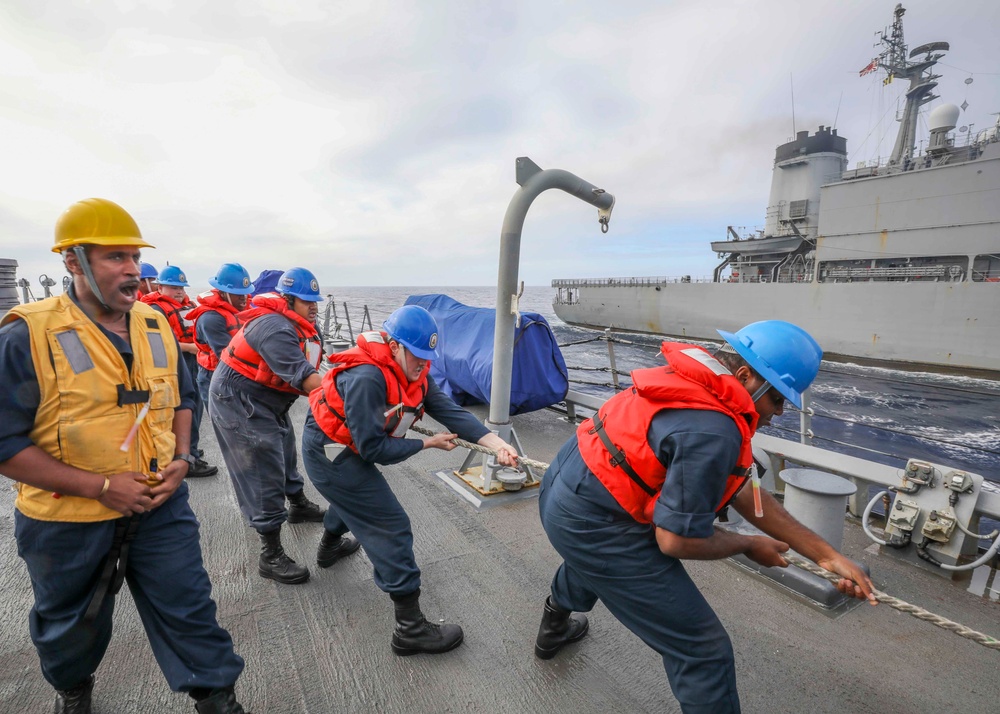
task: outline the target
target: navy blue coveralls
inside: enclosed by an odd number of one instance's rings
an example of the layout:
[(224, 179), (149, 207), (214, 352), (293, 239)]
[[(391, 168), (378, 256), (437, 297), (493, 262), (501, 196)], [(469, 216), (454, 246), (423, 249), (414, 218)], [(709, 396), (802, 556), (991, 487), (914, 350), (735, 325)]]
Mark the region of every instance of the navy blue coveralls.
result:
[[(241, 510), (249, 524), (260, 534), (278, 530), (288, 517), (284, 499), (302, 492), (305, 482), (297, 467), (296, 434), (287, 413), (299, 395), (270, 388), (246, 378), (224, 363), (219, 363), (210, 384), (209, 413)], [(316, 371), (303, 354), (295, 328), (287, 318), (276, 314), (262, 316), (247, 324), (244, 330), (246, 341), (261, 357), (275, 374), (296, 388), (301, 389), (303, 382)]]
[(670, 685), (685, 714), (724, 714), (740, 711), (732, 645), (723, 625), (684, 569), (682, 562), (661, 552), (655, 539), (655, 525), (685, 537), (702, 538), (712, 536), (715, 511), (739, 456), (741, 439), (737, 426), (728, 415), (706, 410), (667, 410), (655, 415), (646, 438), (659, 460), (668, 467), (666, 479), (655, 507), (652, 525), (634, 521), (583, 462), (575, 434), (561, 449), (542, 480), (539, 503), (542, 524), (551, 542), (564, 561), (551, 583), (552, 602), (566, 610), (590, 612), (598, 598), (625, 626), (661, 655)]
[[(186, 692), (196, 688), (219, 688), (234, 685), (244, 667), (244, 660), (235, 653), (230, 635), (218, 625), (210, 582), (202, 562), (198, 522), (188, 503), (188, 485), (184, 481), (162, 506), (142, 514), (135, 540), (131, 543), (125, 577), (158, 663), (172, 691)], [(82, 683), (98, 668), (110, 641), (115, 598), (107, 597), (94, 622), (82, 621), (112, 545), (117, 520), (83, 523), (40, 521), (15, 512), (15, 534), (19, 554), (26, 564), (36, 600), (29, 616), (29, 627), (45, 679), (56, 689), (67, 690)], [(0, 414), (0, 463), (32, 445), (30, 437), (41, 393), (33, 366), (27, 323), (18, 320), (0, 329)], [(177, 361), (181, 402), (177, 409), (192, 409), (194, 386), (184, 363)], [(129, 365), (132, 360), (131, 345), (97, 324)]]
[[(359, 453), (345, 448), (332, 462), (325, 457), (324, 446), (332, 441), (318, 426), (310, 411), (303, 432), (303, 460), (308, 476), (319, 491), (331, 504), (323, 521), (325, 529), (335, 536), (351, 532), (361, 544), (373, 565), (375, 583), (382, 590), (397, 599), (415, 592), (421, 587), (420, 572), (413, 553), (413, 536), (409, 518), (376, 464), (389, 465), (400, 463), (423, 449), (423, 440), (393, 437), (385, 431), (386, 385), (385, 378), (376, 366), (364, 364), (337, 374), (336, 388), (343, 397), (346, 422)], [(490, 432), (486, 427), (442, 392), (432, 379), (428, 378), (428, 388), (424, 403), (426, 413), (465, 440), (474, 443)]]

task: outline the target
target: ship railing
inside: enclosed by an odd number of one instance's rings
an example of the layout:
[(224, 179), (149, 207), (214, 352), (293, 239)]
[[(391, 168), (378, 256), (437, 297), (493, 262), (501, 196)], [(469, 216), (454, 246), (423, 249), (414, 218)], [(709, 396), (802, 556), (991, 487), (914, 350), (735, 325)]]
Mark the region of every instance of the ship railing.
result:
[[(758, 432), (753, 439), (754, 445), (766, 451), (771, 461), (771, 473), (780, 474), (787, 462), (840, 475), (852, 481), (857, 487), (857, 493), (848, 500), (848, 512), (857, 517), (861, 516), (870, 497), (869, 490), (875, 488), (898, 487), (904, 471), (901, 467), (882, 464), (792, 440)], [(582, 418), (578, 412), (581, 408), (590, 412), (596, 412), (606, 400), (606, 396), (590, 394), (570, 389), (565, 399), (567, 418), (574, 420)], [(970, 528), (977, 529), (979, 516), (1000, 521), (1000, 493), (984, 490), (979, 495)], [(782, 484), (779, 476), (775, 482), (775, 487), (780, 490)], [(947, 466), (935, 465), (944, 473), (949, 470)]]
[[(719, 282), (728, 283), (744, 283), (767, 284), (772, 282), (770, 275), (730, 275)], [(812, 282), (814, 274), (810, 271), (789, 273), (785, 272), (780, 273), (776, 281), (778, 283), (804, 283)]]
[[(653, 287), (671, 284), (714, 283), (711, 277), (694, 277), (686, 276), (661, 277), (566, 279), (555, 279), (550, 282), (552, 288), (568, 290), (578, 288), (611, 287)], [(733, 275), (724, 278), (721, 282), (728, 283), (755, 283), (766, 284), (771, 282), (770, 277), (766, 275), (741, 276)], [(795, 283), (812, 282), (813, 278), (812, 272), (806, 272), (780, 275), (777, 282), (784, 283)], [(560, 295), (561, 301), (577, 302), (568, 295)]]
[[(772, 461), (771, 473), (779, 474), (787, 460), (801, 466), (809, 466), (841, 475), (855, 483), (858, 492), (850, 499), (849, 510), (855, 516), (861, 515), (870, 497), (870, 488), (898, 486), (904, 470), (897, 466), (881, 464), (814, 446), (813, 439), (871, 452), (905, 463), (908, 459), (902, 455), (855, 445), (817, 434), (813, 430), (813, 419), (817, 417), (853, 424), (858, 422), (830, 413), (814, 410), (810, 389), (803, 393), (801, 410), (787, 404), (786, 409), (798, 411), (799, 417), (798, 429), (771, 424), (771, 428), (787, 433), (797, 441), (757, 432), (753, 443), (765, 449)], [(631, 373), (617, 369), (614, 345), (618, 343), (633, 345), (637, 343), (616, 336), (610, 328), (601, 335), (560, 346), (560, 348), (597, 341), (607, 341), (609, 367), (576, 367), (568, 365), (569, 371), (610, 372), (614, 383), (609, 384), (573, 379), (568, 380), (600, 391), (596, 394), (569, 389), (564, 401), (567, 418), (572, 422), (584, 418), (579, 409), (595, 413), (610, 395), (629, 387), (628, 383), (619, 382), (619, 377), (629, 378)], [(921, 440), (964, 447), (974, 451), (996, 455), (1000, 453), (985, 447), (957, 444), (953, 441), (890, 426), (868, 424), (868, 427)], [(982, 491), (971, 526), (977, 527), (979, 515), (1000, 521), (1000, 491)], [(936, 389), (968, 391), (964, 388), (937, 385)], [(614, 389), (609, 394), (603, 388)], [(836, 371), (826, 367), (824, 371)], [(780, 478), (775, 485), (780, 487)], [(949, 469), (941, 467), (943, 473)]]
[[(343, 315), (346, 322), (347, 332), (346, 337), (343, 333), (344, 324), (340, 322), (337, 310), (337, 303), (332, 294), (326, 294), (327, 301), (324, 310), (321, 327), (324, 343), (328, 343), (338, 351), (356, 345), (356, 338), (354, 328), (352, 324), (347, 302), (343, 302)], [(358, 333), (374, 329), (371, 315), (367, 303), (363, 307)]]
[(553, 279), (550, 287), (557, 288), (604, 287), (642, 287), (682, 283), (712, 283), (711, 277), (694, 277), (687, 275), (681, 276), (631, 277), (601, 278), (567, 279)]
[(785, 274), (787, 273), (780, 273), (776, 282), (781, 283), (808, 283), (813, 281), (813, 274), (810, 272), (804, 272), (800, 273)]
[[(764, 229), (756, 227), (748, 230), (746, 227), (727, 226), (727, 236), (725, 240), (728, 242), (740, 242), (752, 240), (758, 240), (764, 238)], [(780, 215), (781, 210), (780, 206), (772, 206), (767, 209), (766, 218)], [(793, 233), (789, 232), (790, 236)]]
[(864, 267), (830, 268), (825, 271), (825, 277), (839, 278), (862, 279), (872, 277), (933, 277), (937, 278), (945, 276), (946, 266), (939, 265), (935, 266), (909, 266), (887, 267)]
[[(873, 159), (857, 161), (854, 168), (844, 173), (852, 174), (861, 170), (868, 175), (878, 175), (882, 173), (902, 170), (906, 171), (917, 168), (928, 168), (928, 162), (933, 160), (934, 156), (921, 146), (915, 155), (904, 160), (901, 165), (891, 165), (889, 159), (879, 156)], [(952, 149), (968, 148), (972, 157), (976, 156), (977, 148), (1000, 141), (1000, 130), (995, 126), (983, 131), (974, 132), (971, 123), (965, 132), (954, 132), (948, 135), (948, 147)]]
[(995, 283), (1000, 282), (1000, 269), (987, 270), (985, 271), (973, 269), (970, 270), (971, 280), (974, 282), (988, 282)]

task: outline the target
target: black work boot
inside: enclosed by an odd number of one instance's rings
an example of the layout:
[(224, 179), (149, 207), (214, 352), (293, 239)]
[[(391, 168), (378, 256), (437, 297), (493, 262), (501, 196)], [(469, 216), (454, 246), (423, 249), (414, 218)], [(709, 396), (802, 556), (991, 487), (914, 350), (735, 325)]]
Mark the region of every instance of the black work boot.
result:
[(298, 584), (309, 580), (309, 572), (307, 568), (299, 565), (284, 552), (280, 538), (280, 529), (266, 533), (259, 533), (262, 544), (262, 550), (259, 560), (259, 574), (263, 577), (287, 584)]
[(92, 714), (92, 696), (95, 680), (93, 673), (84, 683), (67, 690), (56, 690), (56, 698), (54, 708), (54, 714)]
[(338, 560), (357, 551), (361, 544), (352, 535), (334, 536), (328, 531), (324, 531), (317, 552), (317, 565), (322, 568), (330, 567)]
[(190, 466), (187, 474), (187, 478), (196, 478), (207, 477), (215, 475), (218, 473), (218, 467), (209, 464), (201, 458), (197, 458), (194, 465)]
[(538, 658), (547, 660), (553, 658), (564, 645), (581, 640), (586, 634), (589, 628), (588, 619), (582, 614), (574, 614), (552, 603), (550, 596), (546, 600), (542, 619), (536, 640), (535, 653)]
[(293, 495), (287, 495), (287, 499), (289, 503), (287, 519), (289, 523), (312, 522), (322, 522), (326, 511), (313, 502), (309, 501), (303, 491)]
[(405, 656), (422, 653), (435, 654), (447, 652), (459, 646), (463, 642), (464, 633), (460, 626), (452, 624), (444, 624), (440, 625), (428, 622), (422, 614), (419, 604), (419, 590), (403, 599), (393, 601), (395, 612), (396, 626), (392, 636), (391, 645), (393, 651), (396, 655)]
[(212, 690), (211, 695), (196, 702), (195, 707), (196, 711), (200, 714), (246, 714), (244, 708), (240, 705), (236, 699), (233, 686), (229, 687)]

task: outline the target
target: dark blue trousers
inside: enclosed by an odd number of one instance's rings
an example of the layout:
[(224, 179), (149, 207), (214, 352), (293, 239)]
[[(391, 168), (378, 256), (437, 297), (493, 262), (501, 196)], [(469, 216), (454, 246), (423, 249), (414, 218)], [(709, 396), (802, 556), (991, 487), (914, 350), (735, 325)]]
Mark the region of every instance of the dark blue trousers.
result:
[(199, 366), (197, 372), (197, 376), (196, 383), (199, 395), (206, 410), (209, 400), (209, 389), (213, 374), (214, 373)]
[(332, 463), (326, 458), (323, 446), (331, 441), (310, 417), (303, 428), (302, 453), (306, 472), (314, 485), (330, 504), (324, 519), (324, 528), (336, 536), (349, 531), (358, 539), (374, 567), (374, 581), (379, 588), (388, 594), (403, 595), (415, 592), (422, 582), (413, 551), (413, 537), (410, 520), (384, 477), (376, 466), (346, 448)]
[[(195, 391), (195, 406), (192, 412), (192, 420), (190, 440), (190, 453), (199, 458), (203, 457), (203, 453), (199, 446), (200, 437), (199, 436), (201, 423), (206, 403), (202, 397), (200, 392), (197, 388)], [(181, 352), (192, 379), (195, 380), (201, 369), (197, 363), (197, 359), (195, 355)]]
[(304, 486), (303, 478), (297, 467), (297, 453), (295, 433), (287, 412), (280, 413), (267, 404), (240, 390), (238, 383), (227, 379), (213, 379), (210, 389), (210, 416), (241, 510), (250, 526), (262, 534), (277, 530), (287, 519), (286, 496), (301, 493)]
[(740, 712), (732, 645), (724, 627), (678, 560), (663, 554), (656, 544), (654, 527), (631, 519), (582, 461), (575, 436), (563, 447), (544, 476), (539, 499), (542, 524), (552, 544), (564, 561), (556, 573), (551, 586), (552, 600), (563, 609), (589, 612), (599, 598), (618, 620), (662, 656), (669, 683), (685, 714), (724, 714)]
[[(217, 622), (210, 581), (203, 565), (199, 540), (199, 524), (188, 503), (188, 485), (183, 482), (173, 496), (160, 507), (141, 516), (140, 526), (130, 548), (125, 577), (157, 662), (172, 690), (186, 692), (194, 688), (214, 688), (234, 685), (245, 663), (234, 651), (231, 637)], [(15, 511), (15, 534), (19, 553), (27, 566), (36, 601), (29, 615), (29, 630), (40, 660), (44, 678), (57, 689), (69, 689), (81, 683), (95, 672), (105, 653), (112, 635), (112, 617), (116, 598), (108, 597), (93, 623), (83, 619), (111, 546), (117, 520), (77, 523), (38, 521)]]

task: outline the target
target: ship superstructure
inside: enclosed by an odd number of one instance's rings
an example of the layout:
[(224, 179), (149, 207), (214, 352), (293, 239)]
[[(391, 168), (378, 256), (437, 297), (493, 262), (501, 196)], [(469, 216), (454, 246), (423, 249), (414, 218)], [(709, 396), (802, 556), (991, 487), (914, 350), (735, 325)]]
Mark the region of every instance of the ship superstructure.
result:
[(924, 44), (908, 52), (903, 37), (903, 6), (896, 7), (892, 29), (881, 34), (884, 52), (862, 71), (882, 70), (887, 78), (910, 81), (893, 151), (887, 161), (864, 163), (847, 170), (847, 140), (823, 125), (814, 134), (804, 131), (777, 148), (764, 230), (743, 236), (730, 226), (726, 238), (711, 244), (721, 259), (709, 282), (680, 278), (613, 278), (590, 280), (553, 280), (555, 313), (568, 324), (707, 339), (716, 338), (715, 328), (731, 330), (758, 319), (777, 318), (793, 321), (813, 333), (830, 355), (1000, 373), (1000, 125), (977, 134), (955, 132), (960, 108), (946, 103), (926, 114), (930, 132), (925, 145), (917, 145), (917, 121), (921, 108), (937, 97), (935, 67), (950, 46), (942, 41)]

